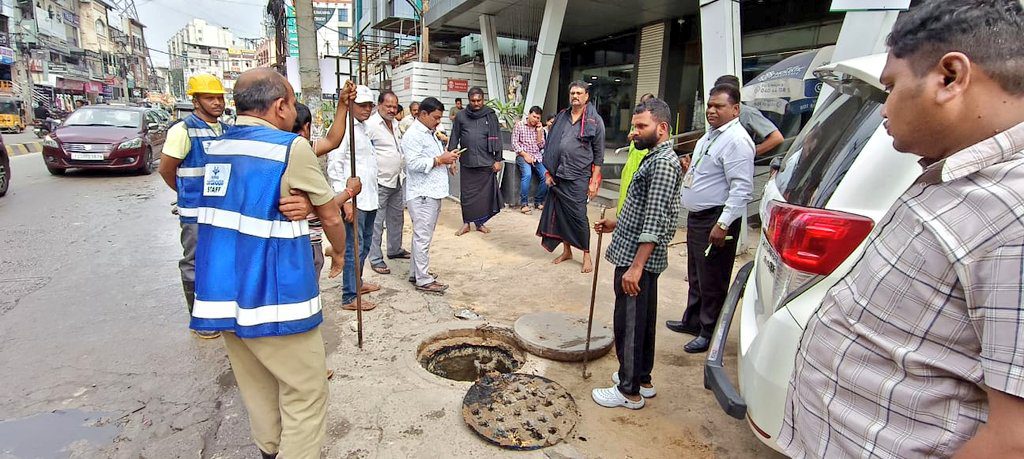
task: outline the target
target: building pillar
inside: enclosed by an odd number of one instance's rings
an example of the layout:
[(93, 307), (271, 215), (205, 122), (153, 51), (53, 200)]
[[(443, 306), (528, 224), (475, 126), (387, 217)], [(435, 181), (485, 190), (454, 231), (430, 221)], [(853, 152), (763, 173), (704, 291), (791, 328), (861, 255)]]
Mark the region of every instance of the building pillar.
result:
[[(742, 85), (740, 4), (738, 0), (700, 0), (700, 21), (702, 56), (702, 90), (699, 99), (706, 102), (710, 91), (714, 86), (714, 80), (723, 75), (733, 75), (739, 78)], [(748, 245), (747, 226), (747, 211), (741, 216), (742, 228), (738, 242), (738, 252), (745, 252)]]
[(711, 89), (715, 80), (722, 75), (734, 75), (740, 78), (742, 83), (740, 9), (739, 0), (700, 0), (700, 21), (702, 56), (702, 100), (706, 101), (707, 94)]
[(497, 41), (497, 33), (494, 24), (494, 15), (480, 15), (481, 39), (483, 49), (485, 72), (487, 83), (487, 95), (489, 99), (505, 102), (505, 95), (500, 57)]
[(546, 95), (553, 74), (556, 75), (555, 68), (555, 61), (561, 32), (567, 6), (569, 0), (547, 0), (541, 26), (534, 60), (525, 100), (526, 109), (533, 106), (544, 106)]

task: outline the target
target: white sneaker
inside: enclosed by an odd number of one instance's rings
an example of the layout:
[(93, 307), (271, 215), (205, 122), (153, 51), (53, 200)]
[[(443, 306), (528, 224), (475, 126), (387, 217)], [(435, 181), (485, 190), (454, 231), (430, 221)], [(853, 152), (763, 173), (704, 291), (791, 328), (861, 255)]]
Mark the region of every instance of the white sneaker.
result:
[(641, 397), (639, 401), (633, 401), (628, 399), (618, 390), (617, 385), (609, 388), (600, 388), (592, 390), (592, 397), (595, 402), (601, 406), (610, 408), (619, 407), (623, 407), (635, 410), (643, 408), (645, 404), (645, 400)]
[[(639, 394), (644, 398), (654, 398), (657, 394), (656, 390), (653, 386), (648, 388), (641, 385), (639, 390)], [(614, 372), (612, 376), (612, 380), (616, 385), (620, 385), (620, 379), (618, 373)]]

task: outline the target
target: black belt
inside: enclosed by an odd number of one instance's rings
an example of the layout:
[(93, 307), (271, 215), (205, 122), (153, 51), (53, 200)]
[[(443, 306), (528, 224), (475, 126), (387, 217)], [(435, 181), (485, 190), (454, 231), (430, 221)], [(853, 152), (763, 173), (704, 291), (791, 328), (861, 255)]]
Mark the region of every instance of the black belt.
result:
[(687, 213), (688, 217), (702, 218), (714, 215), (720, 215), (724, 211), (725, 205), (721, 206), (717, 206), (709, 208), (704, 210), (693, 212)]

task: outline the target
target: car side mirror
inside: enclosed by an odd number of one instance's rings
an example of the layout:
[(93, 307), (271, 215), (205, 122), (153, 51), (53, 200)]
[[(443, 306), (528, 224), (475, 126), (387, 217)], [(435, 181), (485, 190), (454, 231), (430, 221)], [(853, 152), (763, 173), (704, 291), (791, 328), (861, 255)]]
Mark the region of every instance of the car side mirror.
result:
[(159, 123), (148, 123), (147, 126), (147, 130), (150, 131), (157, 131), (161, 128)]

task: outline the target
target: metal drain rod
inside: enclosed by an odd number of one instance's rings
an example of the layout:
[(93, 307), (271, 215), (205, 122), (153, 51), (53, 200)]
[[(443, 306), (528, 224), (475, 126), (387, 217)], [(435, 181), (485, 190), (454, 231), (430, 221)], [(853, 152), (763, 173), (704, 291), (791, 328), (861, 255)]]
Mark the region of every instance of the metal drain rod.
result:
[[(590, 375), (587, 370), (590, 346), (594, 312), (596, 297), (596, 293), (601, 256), (603, 237), (603, 232), (599, 232), (598, 237), (596, 255), (593, 259), (594, 263), (593, 279), (586, 336), (585, 349), (583, 357), (583, 366), (582, 375), (583, 379), (588, 379)], [(607, 207), (602, 206), (601, 211), (600, 219), (604, 220), (606, 215)]]
[[(356, 283), (355, 287), (356, 293), (357, 336), (357, 342), (359, 350), (363, 348), (363, 337), (362, 296), (361, 292), (362, 288), (362, 267), (360, 249), (360, 226), (359, 211), (357, 207), (357, 196), (351, 196), (353, 217), (352, 228), (353, 251), (356, 273)], [(349, 105), (348, 122), (348, 131), (350, 154), (350, 168), (352, 177), (357, 177), (355, 140), (354, 125), (354, 101), (350, 101)]]

